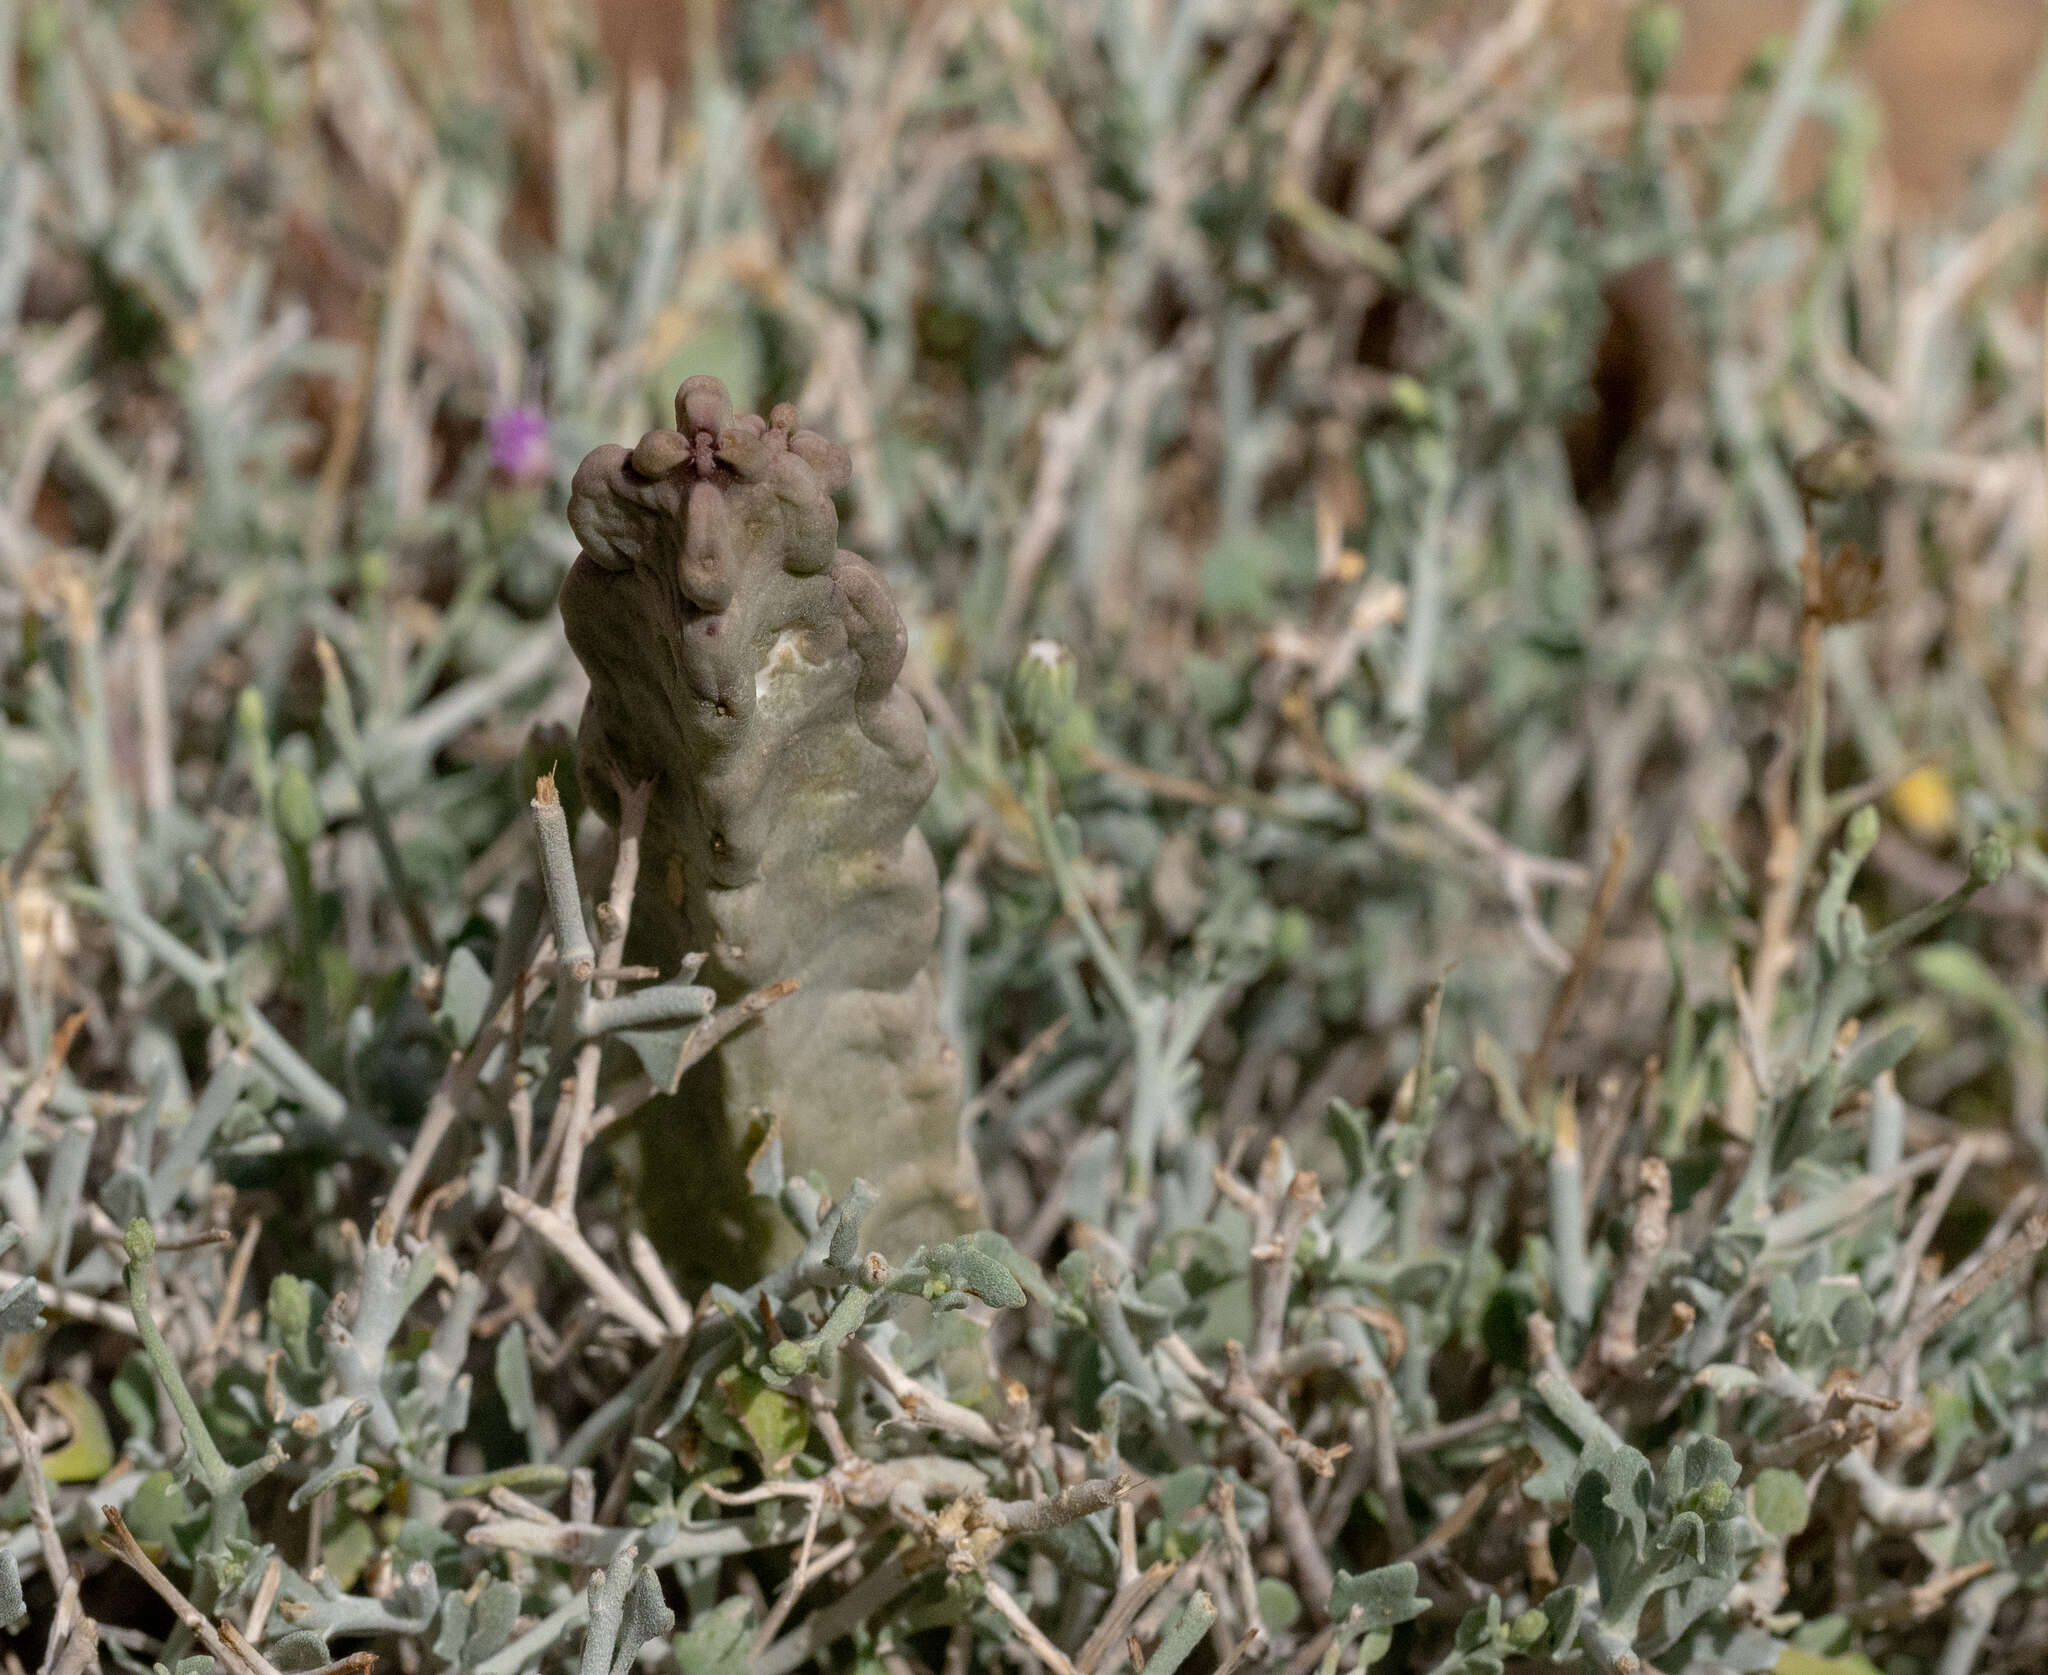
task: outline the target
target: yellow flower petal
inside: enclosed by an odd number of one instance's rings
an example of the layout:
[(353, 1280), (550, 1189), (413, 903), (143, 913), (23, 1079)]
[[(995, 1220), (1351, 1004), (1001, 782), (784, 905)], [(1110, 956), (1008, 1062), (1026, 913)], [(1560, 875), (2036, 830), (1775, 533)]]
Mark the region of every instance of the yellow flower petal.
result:
[(1953, 834), (1956, 826), (1957, 808), (1955, 795), (1946, 777), (1938, 767), (1925, 764), (1905, 776), (1893, 789), (1889, 798), (1894, 814), (1915, 838), (1928, 843), (1944, 840)]

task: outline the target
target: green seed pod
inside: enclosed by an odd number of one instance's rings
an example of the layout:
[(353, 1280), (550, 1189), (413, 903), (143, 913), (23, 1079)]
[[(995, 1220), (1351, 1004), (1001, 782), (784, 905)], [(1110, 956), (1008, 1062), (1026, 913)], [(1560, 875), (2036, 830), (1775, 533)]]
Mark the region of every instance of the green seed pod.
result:
[(249, 776), (259, 802), (267, 817), (273, 813), (275, 778), (268, 728), (267, 706), (261, 691), (253, 686), (242, 689), (237, 701), (237, 721), (247, 755)]
[(292, 1364), (301, 1370), (311, 1370), (314, 1358), (310, 1334), (315, 1320), (314, 1296), (309, 1287), (294, 1274), (281, 1274), (272, 1282), (267, 1302), (268, 1316), (277, 1331), (279, 1340)]
[(307, 773), (298, 763), (288, 761), (278, 770), (276, 790), (276, 818), (279, 831), (288, 842), (301, 849), (309, 848), (319, 837), (324, 827), (324, 820), (315, 790)]
[(1020, 659), (1011, 679), (1007, 708), (1020, 743), (1026, 750), (1043, 750), (1055, 774), (1065, 780), (1083, 771), (1095, 739), (1092, 715), (1078, 702), (1078, 672), (1072, 655), (1056, 641), (1045, 639), (1034, 641)]
[(270, 1288), (267, 1307), (268, 1316), (284, 1338), (290, 1340), (303, 1335), (311, 1326), (311, 1300), (305, 1284), (297, 1276), (287, 1273), (276, 1276)]
[(1047, 748), (1062, 738), (1077, 704), (1078, 670), (1072, 654), (1055, 639), (1035, 639), (1021, 656), (1011, 678), (1008, 710), (1020, 743), (1027, 749)]
[(156, 1240), (153, 1230), (147, 1220), (138, 1217), (130, 1221), (124, 1235), (124, 1246), (130, 1261), (138, 1265), (146, 1265), (153, 1261), (156, 1250)]
[(1682, 919), (1684, 910), (1683, 897), (1678, 883), (1669, 873), (1659, 872), (1652, 884), (1652, 906), (1666, 934), (1674, 933)]
[(1428, 390), (1418, 379), (1406, 374), (1397, 374), (1388, 382), (1387, 393), (1393, 406), (1409, 421), (1420, 424), (1428, 421), (1434, 415), (1434, 406)]
[(238, 725), (245, 738), (267, 738), (268, 730), (267, 706), (261, 690), (252, 686), (243, 689), (238, 696), (237, 703)]
[(1342, 699), (1330, 704), (1323, 714), (1323, 734), (1325, 747), (1339, 763), (1348, 763), (1356, 756), (1364, 741), (1364, 722), (1355, 706)]
[(1863, 147), (1843, 141), (1834, 147), (1827, 160), (1819, 193), (1819, 217), (1824, 234), (1831, 242), (1840, 243), (1853, 236), (1861, 220), (1870, 158)]
[(1683, 20), (1678, 5), (1666, 3), (1639, 4), (1631, 15), (1624, 44), (1624, 60), (1629, 79), (1639, 97), (1649, 98), (1664, 86), (1682, 46)]
[(1972, 884), (1979, 888), (1989, 887), (2000, 881), (2012, 867), (2011, 849), (2000, 836), (1993, 834), (1985, 838), (1973, 848), (1970, 858), (1970, 876)]

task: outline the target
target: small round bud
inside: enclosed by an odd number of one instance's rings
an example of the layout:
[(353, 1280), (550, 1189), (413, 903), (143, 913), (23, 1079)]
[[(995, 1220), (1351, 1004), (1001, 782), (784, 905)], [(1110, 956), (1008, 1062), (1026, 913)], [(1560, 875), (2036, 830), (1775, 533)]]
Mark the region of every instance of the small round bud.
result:
[(153, 1261), (156, 1251), (156, 1237), (147, 1220), (138, 1217), (130, 1221), (124, 1235), (124, 1246), (129, 1260), (136, 1265), (147, 1265)]
[(1392, 405), (1410, 422), (1419, 424), (1428, 421), (1433, 415), (1433, 404), (1427, 388), (1418, 380), (1407, 374), (1397, 374), (1387, 382), (1387, 395)]
[(1271, 949), (1275, 963), (1286, 968), (1294, 965), (1310, 951), (1313, 943), (1312, 925), (1307, 915), (1297, 908), (1288, 908), (1276, 915), (1273, 926)]
[(1674, 931), (1683, 917), (1684, 903), (1681, 888), (1675, 878), (1668, 872), (1659, 872), (1653, 882), (1651, 892), (1653, 909), (1666, 933)]
[(1694, 1491), (1692, 1502), (1707, 1517), (1718, 1517), (1729, 1508), (1729, 1500), (1736, 1493), (1717, 1476), (1709, 1479)]
[(318, 839), (324, 827), (324, 820), (315, 790), (307, 773), (298, 763), (288, 761), (279, 769), (276, 793), (276, 807), (279, 829), (287, 841), (300, 848), (306, 848)]
[(240, 729), (246, 735), (258, 737), (266, 736), (268, 729), (267, 705), (260, 689), (250, 685), (241, 690), (237, 702), (237, 716)]
[(1861, 222), (1870, 160), (1865, 148), (1843, 142), (1834, 147), (1824, 168), (1818, 204), (1821, 227), (1828, 240), (1838, 244), (1852, 237)]
[(1760, 42), (1743, 67), (1740, 84), (1744, 91), (1757, 92), (1766, 91), (1775, 83), (1783, 68), (1791, 47), (1790, 38), (1781, 31), (1768, 35)]
[(2009, 847), (2000, 836), (1989, 835), (1973, 848), (1970, 857), (1970, 881), (1977, 888), (1989, 887), (2002, 879), (2011, 868), (2012, 858)]
[(1511, 1644), (1520, 1650), (1527, 1651), (1542, 1643), (1548, 1632), (1549, 1626), (1548, 1619), (1542, 1609), (1532, 1608), (1519, 1614), (1509, 1626), (1508, 1634)]
[(1010, 683), (1009, 706), (1011, 721), (1021, 743), (1028, 749), (1049, 747), (1061, 738), (1075, 710), (1078, 690), (1078, 668), (1070, 652), (1057, 640), (1039, 639), (1032, 641), (1019, 660)]
[(1831, 442), (1801, 457), (1794, 466), (1794, 481), (1801, 494), (1815, 501), (1836, 501), (1870, 492), (1883, 474), (1883, 457), (1877, 442), (1865, 436)]
[(1331, 703), (1324, 711), (1323, 722), (1324, 745), (1332, 757), (1341, 764), (1348, 763), (1356, 756), (1364, 742), (1365, 726), (1358, 710), (1353, 704), (1341, 699)]
[(768, 1361), (771, 1368), (782, 1375), (793, 1376), (803, 1371), (808, 1360), (803, 1346), (795, 1341), (785, 1340), (774, 1344), (768, 1353)]
[(1855, 811), (1848, 820), (1845, 834), (1847, 848), (1856, 855), (1866, 855), (1875, 847), (1880, 831), (1880, 820), (1876, 809), (1868, 804)]
[(304, 1282), (293, 1274), (280, 1274), (273, 1280), (268, 1296), (268, 1313), (271, 1320), (286, 1338), (295, 1338), (305, 1333), (311, 1325), (311, 1299)]
[(371, 549), (362, 554), (359, 561), (358, 572), (360, 585), (365, 592), (373, 594), (384, 592), (389, 582), (390, 565), (388, 555), (381, 549)]
[(1657, 92), (1666, 82), (1682, 46), (1683, 22), (1679, 7), (1670, 3), (1638, 4), (1630, 18), (1624, 45), (1625, 66), (1631, 83), (1638, 95), (1646, 98)]

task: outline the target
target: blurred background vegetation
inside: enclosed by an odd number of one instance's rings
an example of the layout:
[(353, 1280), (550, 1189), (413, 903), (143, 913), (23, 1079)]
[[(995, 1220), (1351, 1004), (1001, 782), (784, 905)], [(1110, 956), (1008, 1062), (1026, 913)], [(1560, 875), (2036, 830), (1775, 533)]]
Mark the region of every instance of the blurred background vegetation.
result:
[[(1230, 884), (1271, 909), (1289, 950), (1215, 1036), (1237, 1117), (1369, 1090), (1401, 1056), (1387, 1036), (1449, 960), (1504, 1037), (1528, 1036), (1585, 890), (1518, 909), (1473, 850), (1424, 866), (1431, 816), (1397, 802), (1357, 819), (1282, 710), (1305, 690), (1327, 738), (1375, 747), (1566, 879), (1581, 879), (1625, 826), (1634, 850), (1592, 998), (1650, 1020), (1665, 959), (1639, 901), (1660, 871), (1688, 895), (1754, 870), (1791, 673), (1798, 522), (1787, 462), (1820, 440), (1867, 430), (1903, 456), (1861, 513), (1884, 568), (1883, 606), (1831, 645), (1833, 783), (1906, 788), (1876, 864), (1900, 904), (1938, 892), (1973, 836), (2029, 814), (2041, 761), (2041, 566), (2024, 425), (2037, 422), (2031, 185), (2043, 99), (2029, 88), (2029, 8), (1831, 5), (1817, 56), (1790, 9), (1693, 7), (1667, 72), (1618, 6), (1283, 8), (1231, 52), (1184, 8), (1118, 8), (1074, 38), (1065, 12), (770, 4), (330, 10), (20, 6), (10, 195), (13, 311), (11, 611), (32, 650), (65, 554), (128, 535), (98, 587), (108, 672), (105, 770), (159, 873), (194, 837), (177, 804), (232, 812), (234, 693), (255, 685), (279, 735), (322, 751), (310, 635), (326, 631), (359, 666), (371, 734), (490, 667), (391, 753), (432, 786), (393, 816), (423, 881), (451, 887), (509, 820), (509, 765), (533, 716), (575, 719), (577, 674), (549, 641), (563, 475), (589, 444), (651, 423), (684, 372), (714, 370), (760, 406), (790, 397), (857, 451), (848, 534), (908, 595), (934, 724), (961, 746), (975, 735), (971, 690), (1043, 630), (1079, 651), (1113, 771), (1080, 789), (1102, 880), (1169, 947), (1193, 934), (1173, 895)], [(71, 764), (32, 725), (33, 667), (16, 661), (7, 763), (14, 843)], [(389, 917), (347, 889), (352, 838), (336, 834), (349, 971), (389, 963)], [(960, 748), (933, 835), (978, 878), (970, 750)], [(1943, 1108), (2000, 1080), (1964, 1055), (1928, 1058)], [(1229, 799), (1279, 793), (1292, 817), (1238, 841)], [(981, 935), (974, 984), (1001, 986), (1000, 937)], [(2039, 984), (2037, 929), (2003, 952)], [(470, 771), (435, 777), (430, 745)], [(1928, 41), (1962, 61), (1940, 80)]]

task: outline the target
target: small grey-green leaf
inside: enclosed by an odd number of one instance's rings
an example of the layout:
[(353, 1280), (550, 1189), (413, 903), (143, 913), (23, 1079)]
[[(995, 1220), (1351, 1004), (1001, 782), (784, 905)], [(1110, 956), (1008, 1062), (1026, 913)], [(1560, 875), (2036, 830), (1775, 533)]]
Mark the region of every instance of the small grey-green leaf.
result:
[(864, 1324), (869, 1310), (877, 1299), (875, 1295), (857, 1287), (850, 1287), (814, 1337), (814, 1346), (835, 1348)]
[(1038, 1265), (1018, 1251), (1002, 1234), (989, 1229), (981, 1229), (966, 1236), (962, 1242), (972, 1246), (1006, 1268), (1023, 1288), (1029, 1298), (1050, 1306), (1056, 1301), (1056, 1294)]
[(26, 1615), (26, 1607), (21, 1588), (17, 1562), (11, 1550), (0, 1549), (0, 1628), (10, 1629)]
[(839, 1211), (839, 1219), (833, 1230), (828, 1249), (828, 1259), (835, 1267), (849, 1268), (859, 1256), (861, 1230), (868, 1215), (879, 1201), (879, 1195), (874, 1187), (864, 1179), (855, 1178)]
[(1856, 1046), (1842, 1067), (1840, 1085), (1844, 1092), (1868, 1086), (1886, 1071), (1896, 1068), (1915, 1047), (1920, 1033), (1916, 1026), (1907, 1024), (1898, 1026)]
[(744, 1597), (736, 1596), (699, 1615), (688, 1630), (674, 1638), (673, 1647), (680, 1675), (747, 1675), (749, 1667), (749, 1647), (753, 1632), (752, 1609)]
[(620, 1633), (609, 1675), (624, 1675), (649, 1640), (666, 1635), (674, 1628), (674, 1616), (666, 1603), (659, 1584), (651, 1570), (642, 1568), (636, 1576), (624, 1603)]
[(473, 1041), (484, 1020), (484, 1012), (489, 1003), (492, 985), (490, 975), (467, 945), (455, 949), (448, 959), (443, 974), (441, 1003), (435, 1018), (448, 1040), (459, 1047)]
[(492, 1656), (507, 1643), (515, 1626), (520, 1602), (520, 1589), (515, 1585), (501, 1579), (488, 1584), (478, 1598), (472, 1613), (473, 1627), (463, 1649), (463, 1661), (472, 1666)]
[(785, 1170), (779, 1126), (771, 1120), (751, 1127), (742, 1150), (747, 1157), (746, 1172), (750, 1190), (756, 1197), (774, 1199), (782, 1193), (785, 1185)]
[(1756, 1522), (1766, 1533), (1780, 1540), (1797, 1534), (1805, 1528), (1810, 1514), (1808, 1498), (1803, 1478), (1792, 1471), (1774, 1468), (1760, 1472), (1751, 1489), (1752, 1512)]
[(522, 1324), (514, 1322), (501, 1334), (495, 1350), (494, 1367), (497, 1386), (505, 1402), (509, 1419), (515, 1429), (524, 1434), (533, 1426), (536, 1412), (530, 1367)]
[(1732, 1450), (1723, 1439), (1713, 1436), (1701, 1436), (1692, 1439), (1684, 1454), (1684, 1489), (1690, 1492), (1716, 1481), (1732, 1485), (1739, 1477), (1739, 1469)]
[(941, 1245), (931, 1252), (928, 1263), (933, 1273), (945, 1275), (956, 1287), (997, 1308), (1020, 1308), (1027, 1302), (1026, 1293), (1014, 1274), (999, 1260), (964, 1239)]
[(1567, 1586), (1555, 1590), (1544, 1597), (1541, 1608), (1548, 1624), (1547, 1652), (1552, 1661), (1563, 1659), (1576, 1635), (1580, 1612), (1581, 1594), (1578, 1586)]
[(1414, 1562), (1404, 1561), (1361, 1573), (1339, 1572), (1332, 1588), (1328, 1612), (1345, 1638), (1387, 1629), (1425, 1614), (1430, 1603), (1417, 1595), (1418, 1570)]
[(1172, 1675), (1207, 1634), (1217, 1619), (1217, 1610), (1212, 1598), (1205, 1591), (1197, 1590), (1168, 1625), (1155, 1652), (1146, 1664), (1147, 1675)]
[(1159, 1489), (1159, 1509), (1162, 1522), (1168, 1531), (1176, 1528), (1185, 1516), (1204, 1501), (1210, 1492), (1216, 1475), (1213, 1467), (1197, 1464), (1185, 1467), (1164, 1479)]
[(34, 1279), (24, 1277), (0, 1295), (0, 1335), (13, 1335), (35, 1330), (41, 1323), (39, 1293)]
[(315, 1670), (332, 1661), (325, 1635), (312, 1629), (289, 1630), (265, 1648), (265, 1656), (274, 1666), (290, 1675), (298, 1672)]
[(666, 1088), (675, 1077), (686, 1038), (699, 1026), (695, 1021), (660, 1028), (644, 1029), (623, 1029), (615, 1032), (615, 1038), (624, 1042), (640, 1060), (643, 1071), (658, 1088)]
[(469, 1601), (462, 1593), (450, 1593), (443, 1601), (438, 1621), (438, 1631), (431, 1645), (434, 1656), (457, 1663), (469, 1633), (470, 1617)]
[(1268, 1630), (1278, 1633), (1290, 1629), (1300, 1616), (1301, 1604), (1293, 1589), (1280, 1578), (1267, 1577), (1257, 1580), (1256, 1595), (1260, 1619)]

